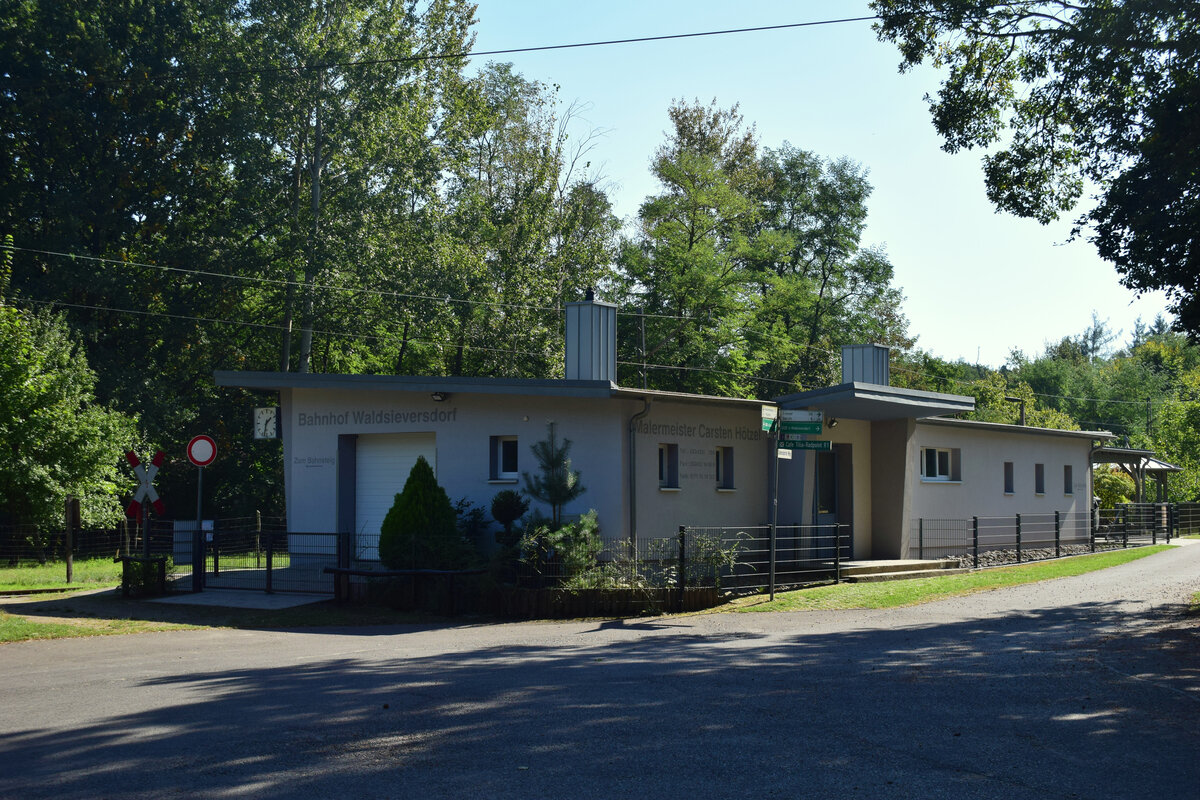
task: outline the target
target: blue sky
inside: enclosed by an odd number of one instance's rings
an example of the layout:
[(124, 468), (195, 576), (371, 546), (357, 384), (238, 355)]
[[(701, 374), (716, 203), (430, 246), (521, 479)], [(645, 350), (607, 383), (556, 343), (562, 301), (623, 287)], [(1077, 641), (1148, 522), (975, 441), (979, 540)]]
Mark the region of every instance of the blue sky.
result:
[[(1084, 331), (1094, 310), (1126, 339), (1138, 317), (1148, 322), (1166, 306), (1161, 293), (1136, 299), (1086, 241), (1068, 242), (1070, 219), (1050, 227), (996, 213), (984, 196), (979, 152), (944, 153), (930, 122), (923, 95), (936, 91), (938, 74), (930, 67), (899, 74), (896, 47), (877, 41), (868, 21), (818, 27), (501, 56), (526, 77), (558, 85), (561, 103), (586, 103), (577, 135), (595, 127), (606, 131), (589, 157), (605, 178), (618, 214), (631, 220), (641, 202), (658, 188), (647, 166), (667, 127), (666, 111), (674, 98), (737, 105), (748, 123), (755, 124), (762, 146), (777, 147), (784, 141), (826, 157), (848, 156), (868, 169), (873, 186), (865, 244), (884, 246), (895, 268), (895, 284), (905, 292), (904, 310), (920, 347), (942, 357), (999, 366), (1014, 347), (1036, 355), (1046, 343)], [(478, 0), (475, 51), (784, 24), (870, 15), (865, 3), (857, 0), (739, 0), (609, 0), (603, 3), (538, 2), (534, 0)]]

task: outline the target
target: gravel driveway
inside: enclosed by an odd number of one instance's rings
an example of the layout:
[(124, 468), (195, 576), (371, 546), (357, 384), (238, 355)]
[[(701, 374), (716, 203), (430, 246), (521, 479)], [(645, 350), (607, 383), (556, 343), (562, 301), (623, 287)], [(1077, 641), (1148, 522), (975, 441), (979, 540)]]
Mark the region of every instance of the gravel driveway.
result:
[(209, 630), (22, 643), (0, 647), (0, 796), (17, 798), (202, 796), (382, 798), (696, 797), (1045, 798), (1200, 797), (1200, 622), (1179, 618), (1189, 594), (1200, 590), (1200, 546), (1193, 544), (1104, 571), (908, 608), (879, 611), (709, 615), (648, 620), (258, 632)]

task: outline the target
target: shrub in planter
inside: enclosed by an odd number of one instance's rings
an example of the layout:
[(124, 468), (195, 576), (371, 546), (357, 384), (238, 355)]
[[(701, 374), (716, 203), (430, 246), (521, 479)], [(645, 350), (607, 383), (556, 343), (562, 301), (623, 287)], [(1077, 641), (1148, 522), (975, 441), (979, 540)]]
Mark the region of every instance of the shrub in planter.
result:
[(381, 525), (379, 548), (381, 561), (390, 569), (460, 569), (470, 561), (471, 548), (459, 534), (455, 511), (444, 489), (438, 485), (431, 467), (423, 457), (418, 457), (401, 493), (395, 495), (395, 501)]

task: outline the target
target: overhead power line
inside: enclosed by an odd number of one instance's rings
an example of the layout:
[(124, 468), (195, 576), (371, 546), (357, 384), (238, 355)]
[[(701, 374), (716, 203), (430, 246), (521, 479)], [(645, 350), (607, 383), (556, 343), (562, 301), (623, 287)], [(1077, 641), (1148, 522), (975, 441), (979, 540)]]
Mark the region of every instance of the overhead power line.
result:
[[(310, 72), (338, 68), (342, 69), (441, 60), (465, 59), (505, 55), (634, 44), (774, 31), (843, 24), (877, 20), (877, 15), (853, 17), (718, 30), (624, 38), (559, 44), (527, 46), (480, 51), (429, 53), (387, 58), (321, 62), (304, 65), (246, 67), (222, 69), (190, 69), (190, 77), (232, 77), (278, 73)], [(77, 74), (62, 76), (77, 80), (87, 80), (93, 82), (104, 79), (116, 82), (129, 83), (151, 80), (170, 74), (189, 77), (189, 70), (181, 69), (170, 72), (142, 73), (135, 77), (105, 76), (103, 72), (89, 72), (85, 77)], [(9, 81), (22, 79), (6, 76)]]
[[(180, 274), (233, 280), (245, 283), (304, 288), (305, 282), (225, 273), (16, 246), (0, 243), (0, 251), (20, 252), (123, 266), (144, 268)], [(453, 304), (532, 310), (561, 314), (562, 307), (457, 298), (447, 295), (437, 296), (315, 283), (311, 287), (316, 289)], [(154, 316), (283, 331), (283, 326), (278, 325), (115, 308), (111, 307), (29, 300), (40, 304), (145, 316)], [(648, 369), (708, 372), (767, 383), (794, 386), (795, 382), (707, 368), (620, 361), (621, 365)], [(1033, 392), (1034, 397), (1068, 401), (1128, 405), (1143, 407), (1148, 403), (1153, 406), (1167, 405), (1173, 400), (1125, 400), (1058, 395)], [(768, 332), (755, 332), (754, 336), (799, 346), (806, 351), (820, 352), (833, 357), (840, 357), (839, 351), (813, 344), (807, 344)], [(891, 369), (937, 382), (942, 381), (970, 387), (974, 381), (956, 377), (937, 375), (896, 364)], [(618, 315), (654, 319), (681, 320), (709, 324), (711, 320), (701, 317), (647, 313), (635, 308), (628, 310), (618, 309)], [(402, 338), (314, 329), (314, 334), (379, 341), (398, 341)], [(542, 355), (526, 351), (466, 345), (470, 349), (529, 355)], [(457, 343), (444, 340), (410, 338), (406, 341), (426, 343), (441, 347), (455, 347)]]

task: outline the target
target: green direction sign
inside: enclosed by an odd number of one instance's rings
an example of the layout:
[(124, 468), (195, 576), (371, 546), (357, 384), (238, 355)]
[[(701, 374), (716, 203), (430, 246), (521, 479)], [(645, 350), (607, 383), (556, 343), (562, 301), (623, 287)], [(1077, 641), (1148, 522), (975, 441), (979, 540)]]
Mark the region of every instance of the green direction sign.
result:
[(811, 435), (820, 434), (823, 429), (823, 424), (820, 420), (814, 421), (790, 421), (784, 420), (780, 422), (780, 433), (785, 435), (789, 434), (798, 435)]
[(775, 426), (776, 420), (764, 417), (762, 420), (762, 430), (767, 432), (771, 432)]
[(804, 441), (786, 440), (782, 440), (777, 443), (779, 449), (798, 450), (827, 451), (831, 450), (831, 441), (827, 440), (808, 440)]

